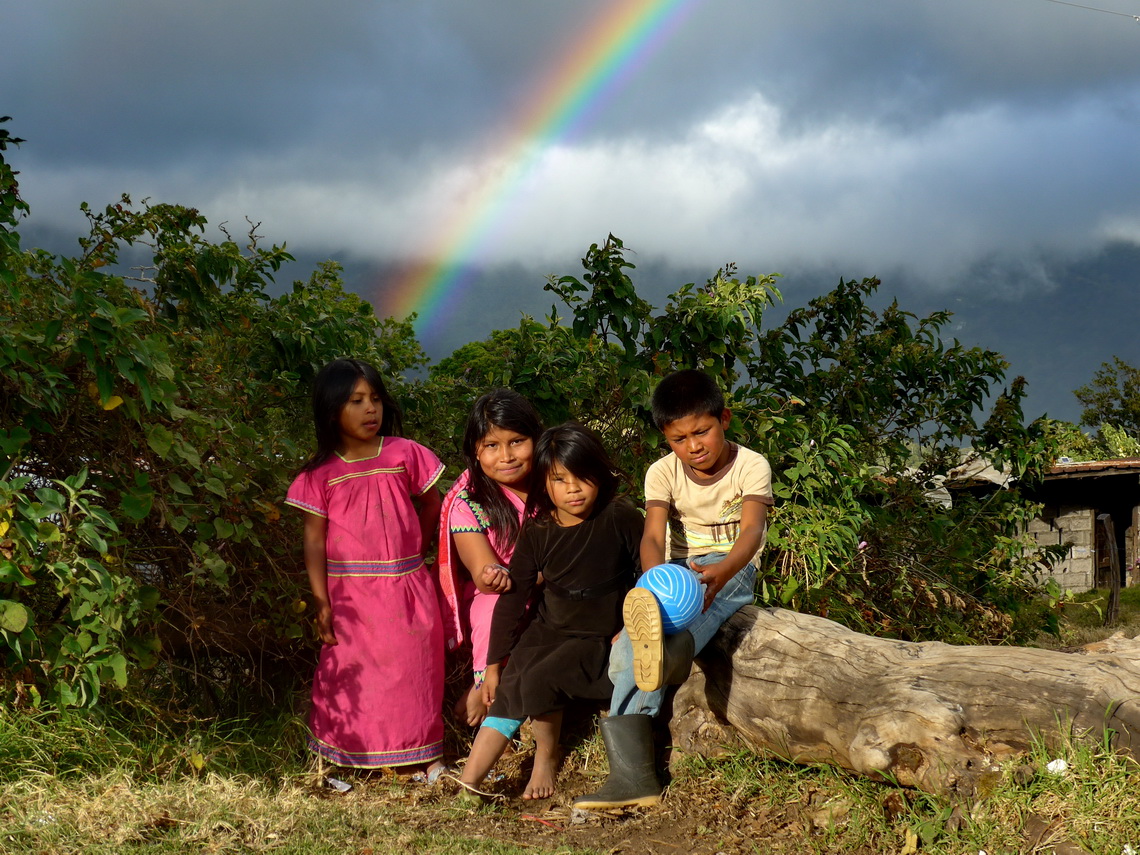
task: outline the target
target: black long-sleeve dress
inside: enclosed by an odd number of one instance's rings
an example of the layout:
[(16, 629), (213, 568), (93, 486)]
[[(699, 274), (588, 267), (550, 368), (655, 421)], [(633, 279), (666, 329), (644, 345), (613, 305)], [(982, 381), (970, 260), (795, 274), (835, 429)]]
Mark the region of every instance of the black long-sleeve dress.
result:
[[(499, 597), (492, 620), (488, 663), (500, 662), (509, 655), (490, 715), (516, 719), (541, 715), (563, 708), (569, 699), (609, 700), (612, 688), (607, 671), (611, 639), (622, 629), (622, 604), (639, 571), (639, 554), (644, 518), (627, 500), (615, 500), (581, 524), (563, 528), (551, 520), (529, 520), (524, 524), (510, 564), (513, 589)], [(545, 579), (534, 619), (519, 633), (520, 621), (540, 571)]]

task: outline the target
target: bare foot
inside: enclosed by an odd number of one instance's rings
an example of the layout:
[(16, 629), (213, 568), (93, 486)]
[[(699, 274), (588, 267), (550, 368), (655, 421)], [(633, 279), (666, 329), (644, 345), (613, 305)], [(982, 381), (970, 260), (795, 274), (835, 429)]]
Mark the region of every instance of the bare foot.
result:
[(531, 776), (522, 796), (523, 800), (532, 800), (549, 798), (555, 794), (555, 779), (557, 772), (559, 758), (557, 754), (550, 756), (536, 753)]

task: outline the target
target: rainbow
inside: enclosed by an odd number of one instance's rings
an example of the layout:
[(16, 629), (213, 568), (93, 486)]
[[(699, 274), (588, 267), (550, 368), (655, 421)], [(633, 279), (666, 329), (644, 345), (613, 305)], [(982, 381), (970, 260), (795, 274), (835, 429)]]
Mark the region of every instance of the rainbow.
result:
[(418, 260), (381, 286), (380, 315), (403, 318), (416, 311), (415, 331), (422, 337), (431, 338), (447, 316), (446, 307), (475, 280), (478, 268), (544, 153), (554, 144), (570, 139), (588, 125), (643, 66), (645, 62), (665, 44), (700, 0), (609, 0), (598, 18), (591, 23), (506, 123), (495, 153), (510, 166), (485, 180), (443, 227), (433, 231), (433, 241), (418, 254)]

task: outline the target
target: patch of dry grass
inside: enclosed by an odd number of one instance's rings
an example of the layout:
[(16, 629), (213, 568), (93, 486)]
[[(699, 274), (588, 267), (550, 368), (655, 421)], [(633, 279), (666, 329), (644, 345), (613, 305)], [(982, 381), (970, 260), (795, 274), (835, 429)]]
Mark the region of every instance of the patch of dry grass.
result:
[[(0, 709), (0, 853), (124, 855), (179, 852), (380, 855), (428, 852), (444, 855), (516, 855), (520, 853), (777, 853), (912, 853), (1043, 852), (1066, 840), (1096, 855), (1140, 851), (1140, 766), (1100, 745), (1072, 740), (1051, 751), (1041, 746), (1009, 768), (984, 799), (956, 800), (909, 791), (824, 767), (807, 768), (743, 753), (714, 760), (681, 759), (664, 803), (656, 808), (574, 814), (571, 798), (598, 787), (608, 771), (602, 744), (586, 716), (565, 735), (566, 754), (555, 799), (531, 804), (517, 798), (528, 776), (533, 745), (525, 729), (519, 747), (496, 766), (502, 778), (486, 785), (504, 798), (475, 812), (458, 805), (448, 784), (416, 785), (406, 776), (333, 770), (305, 754), (303, 723), (291, 715), (259, 723), (163, 722), (149, 714), (126, 718), (17, 713)], [(1097, 640), (1117, 631), (1140, 634), (1140, 591), (1126, 592), (1121, 626), (1102, 628), (1091, 607), (1068, 605), (1062, 643)], [(462, 753), (470, 733), (451, 725), (446, 738), (453, 753)], [(351, 791), (339, 794), (325, 783), (330, 773), (351, 783)], [(1046, 766), (1061, 758), (1068, 768), (1055, 775)]]
[(1060, 636), (1042, 635), (1038, 640), (1038, 646), (1049, 648), (1062, 648), (1079, 647), (1102, 640), (1118, 632), (1129, 639), (1140, 635), (1140, 586), (1122, 589), (1118, 619), (1106, 627), (1104, 620), (1108, 602), (1108, 592), (1104, 590), (1095, 590), (1073, 596), (1062, 607)]

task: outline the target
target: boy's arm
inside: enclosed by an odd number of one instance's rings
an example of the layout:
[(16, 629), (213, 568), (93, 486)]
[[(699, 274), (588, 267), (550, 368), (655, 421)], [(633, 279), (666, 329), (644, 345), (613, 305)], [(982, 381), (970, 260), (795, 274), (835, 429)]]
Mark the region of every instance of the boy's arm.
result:
[(703, 565), (695, 568), (700, 570), (700, 581), (705, 585), (704, 602), (704, 610), (708, 609), (716, 595), (753, 557), (763, 542), (766, 528), (767, 512), (767, 505), (759, 501), (746, 499), (742, 504), (740, 532), (732, 548), (722, 561)]
[(643, 532), (640, 547), (640, 559), (642, 572), (665, 561), (665, 552), (668, 518), (668, 509), (657, 505), (647, 507)]

